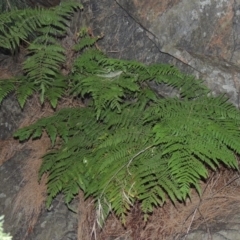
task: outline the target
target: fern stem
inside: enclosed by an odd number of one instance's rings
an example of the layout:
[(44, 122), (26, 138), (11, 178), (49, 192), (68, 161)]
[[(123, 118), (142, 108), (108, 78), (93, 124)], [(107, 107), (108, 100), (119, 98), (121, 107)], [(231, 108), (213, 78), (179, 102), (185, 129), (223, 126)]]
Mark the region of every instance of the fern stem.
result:
[(132, 161), (141, 154), (143, 153), (154, 146), (155, 145), (151, 145), (149, 146), (144, 149), (140, 151), (131, 158), (127, 165), (127, 170), (130, 176), (131, 175), (132, 175), (130, 171), (129, 172), (129, 167)]
[(108, 186), (110, 183), (122, 169), (126, 166), (127, 166), (127, 170), (130, 176), (131, 175), (132, 175), (129, 170), (128, 171), (129, 166), (133, 160), (141, 154), (148, 150), (149, 149), (155, 145), (151, 145), (149, 146), (144, 149), (140, 151), (132, 157), (128, 163), (123, 165), (123, 166), (119, 168), (109, 180), (108, 182), (103, 189), (100, 196), (101, 199), (103, 195), (105, 190)]

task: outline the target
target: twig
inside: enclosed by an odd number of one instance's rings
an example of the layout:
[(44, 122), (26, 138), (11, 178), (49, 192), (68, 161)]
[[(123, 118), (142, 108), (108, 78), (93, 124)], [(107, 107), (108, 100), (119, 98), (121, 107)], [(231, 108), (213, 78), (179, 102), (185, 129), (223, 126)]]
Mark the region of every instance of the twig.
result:
[(183, 240), (185, 240), (189, 232), (192, 225), (194, 219), (197, 211), (198, 210), (198, 206), (196, 209), (195, 207), (194, 213), (193, 213), (191, 221), (189, 225), (186, 233)]

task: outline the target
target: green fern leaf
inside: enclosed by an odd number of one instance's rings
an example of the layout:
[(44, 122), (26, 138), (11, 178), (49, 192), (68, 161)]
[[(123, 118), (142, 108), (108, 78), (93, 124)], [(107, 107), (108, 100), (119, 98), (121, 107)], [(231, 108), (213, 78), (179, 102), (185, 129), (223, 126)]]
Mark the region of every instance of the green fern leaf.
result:
[(36, 128), (32, 135), (32, 139), (36, 139), (41, 137), (42, 135), (42, 128), (38, 127), (39, 128)]
[(5, 79), (7, 80), (0, 80), (0, 103), (2, 103), (3, 99), (15, 90), (15, 87), (14, 82), (16, 81), (9, 79)]
[(52, 144), (52, 146), (54, 145), (56, 140), (57, 134), (57, 130), (55, 126), (53, 125), (47, 125), (46, 127), (46, 131), (48, 134), (51, 140)]
[(20, 86), (17, 87), (16, 92), (18, 101), (21, 107), (22, 108), (23, 108), (26, 102), (28, 97), (29, 97), (34, 93), (35, 89), (35, 87), (33, 83), (29, 82), (26, 81), (26, 78), (21, 78), (22, 85), (21, 83)]
[(76, 51), (80, 51), (84, 49), (85, 48), (93, 46), (99, 39), (98, 37), (93, 38), (93, 37), (88, 36), (84, 36), (84, 38), (80, 39), (79, 43), (76, 44), (73, 49)]

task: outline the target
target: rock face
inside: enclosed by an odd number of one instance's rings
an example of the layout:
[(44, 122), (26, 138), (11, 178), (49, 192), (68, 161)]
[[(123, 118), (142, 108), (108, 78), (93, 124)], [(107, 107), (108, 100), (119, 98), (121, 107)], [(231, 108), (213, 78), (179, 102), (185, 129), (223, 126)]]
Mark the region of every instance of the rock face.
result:
[[(130, 1), (124, 0), (117, 0), (117, 2), (137, 20), (155, 39), (160, 49), (180, 59), (180, 55), (177, 55), (176, 50), (180, 48), (180, 52), (184, 50), (188, 52), (203, 55), (209, 55), (216, 56), (228, 61), (236, 62), (236, 59), (234, 55), (234, 41), (236, 37), (234, 32), (235, 28), (234, 23), (238, 14), (237, 9), (233, 0), (222, 0), (218, 1), (214, 0), (209, 0), (201, 1), (194, 0), (190, 2), (186, 0), (175, 0), (171, 1), (167, 0), (163, 1), (152, 0), (147, 2), (134, 0)], [(170, 48), (173, 52), (168, 52)]]
[(227, 239), (232, 240), (236, 240), (240, 238), (240, 214), (236, 214), (236, 215), (229, 216), (224, 219), (219, 220), (217, 224), (211, 224), (213, 225), (209, 227), (208, 231), (201, 229), (194, 231), (183, 238), (180, 240), (206, 240), (210, 239), (215, 240), (225, 240)]
[(18, 123), (23, 117), (23, 112), (19, 106), (18, 102), (11, 96), (3, 101), (0, 107), (0, 140), (5, 140), (10, 137), (11, 137), (12, 133), (18, 128)]
[[(103, 40), (108, 42), (107, 50), (111, 53), (115, 51), (116, 55), (126, 56), (128, 58), (134, 57), (138, 54), (138, 60), (142, 60), (146, 62), (160, 61), (178, 65), (184, 65), (183, 69), (193, 74), (197, 77), (203, 79), (215, 94), (225, 93), (236, 106), (239, 106), (240, 74), (239, 64), (240, 50), (239, 46), (240, 40), (240, 29), (239, 25), (240, 17), (240, 1), (226, 0), (165, 0), (161, 1), (155, 0), (144, 1), (130, 0), (116, 0), (116, 2), (105, 0), (100, 3), (92, 1), (94, 16), (102, 16), (103, 18), (96, 17), (94, 28), (99, 24), (99, 18), (101, 25), (101, 30), (107, 36), (111, 35), (114, 38)], [(129, 52), (124, 55), (124, 50), (131, 47), (134, 48)], [(151, 46), (142, 41), (144, 38), (153, 45)], [(136, 53), (131, 54), (132, 50)], [(150, 56), (154, 53), (155, 57)], [(122, 13), (119, 7), (123, 9)], [(110, 27), (115, 24), (114, 28)], [(111, 12), (107, 13), (111, 8)]]

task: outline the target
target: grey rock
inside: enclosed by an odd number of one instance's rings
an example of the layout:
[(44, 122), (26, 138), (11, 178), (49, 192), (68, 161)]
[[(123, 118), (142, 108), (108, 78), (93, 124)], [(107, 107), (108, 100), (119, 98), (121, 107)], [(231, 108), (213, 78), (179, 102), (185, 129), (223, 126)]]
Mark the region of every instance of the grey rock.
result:
[(189, 234), (183, 238), (181, 239), (190, 240), (205, 240), (209, 238), (209, 234), (201, 230), (198, 230), (194, 232)]
[(14, 132), (18, 127), (20, 122), (24, 115), (24, 113), (20, 107), (15, 97), (11, 96), (3, 100), (2, 104), (0, 106), (0, 138), (1, 140), (5, 140), (10, 137), (11, 137)]
[[(5, 215), (4, 229), (8, 232), (10, 232), (12, 236), (24, 236), (24, 231), (26, 231), (26, 223), (23, 216), (21, 212), (18, 212), (16, 215), (12, 216), (13, 202), (14, 199), (17, 195), (24, 183), (23, 178), (19, 170), (24, 163), (24, 160), (30, 152), (23, 150), (4, 163), (0, 168), (0, 183), (1, 195), (6, 197), (0, 198), (0, 215)], [(23, 239), (16, 237), (12, 239), (19, 239)], [(4, 179), (4, 181), (1, 180)]]
[(99, 35), (102, 31), (105, 35), (101, 45), (108, 55), (128, 59), (136, 59), (146, 63), (163, 62), (173, 64), (179, 67), (188, 73), (194, 74), (198, 78), (203, 79), (210, 88), (214, 94), (225, 93), (236, 106), (239, 106), (240, 79), (239, 56), (240, 30), (239, 25), (240, 13), (239, 8), (240, 4), (236, 1), (231, 1), (223, 0), (219, 1), (211, 0), (204, 1), (194, 0), (190, 2), (187, 0), (163, 1), (149, 1), (119, 0), (113, 1), (105, 0), (101, 1), (91, 0), (94, 19), (92, 20), (93, 28)]

